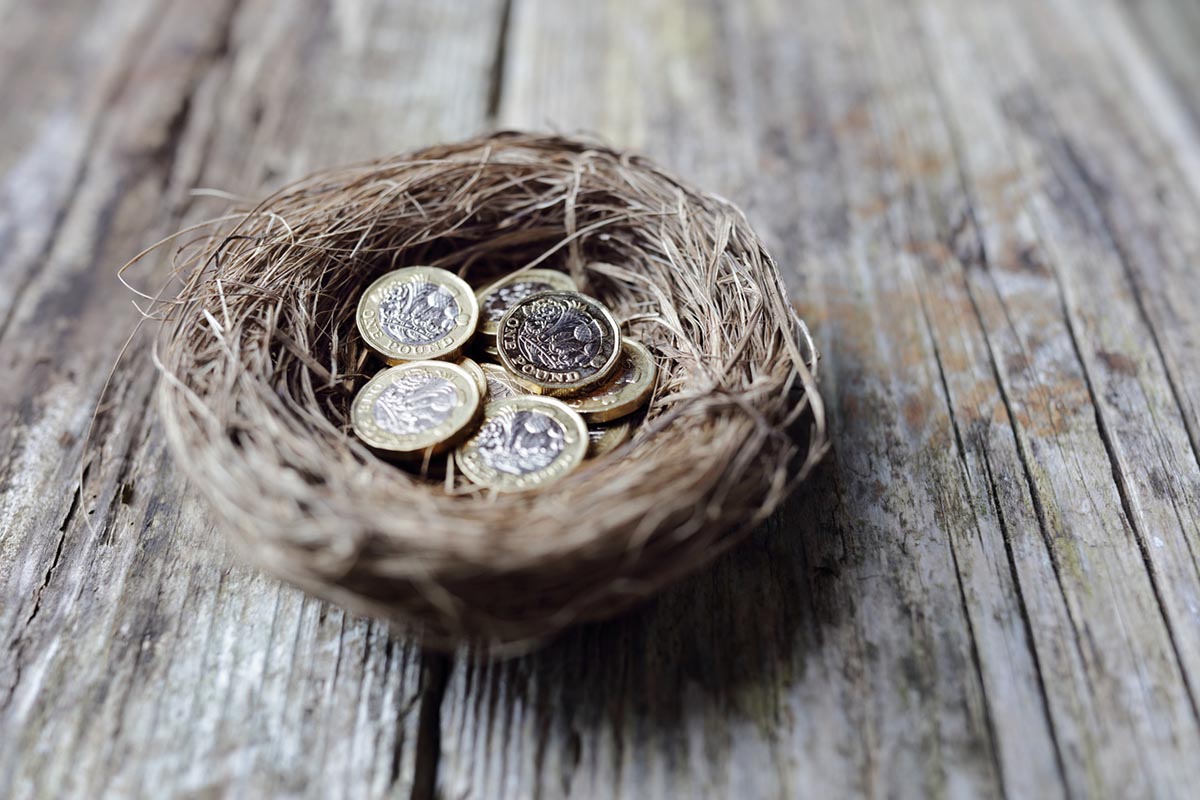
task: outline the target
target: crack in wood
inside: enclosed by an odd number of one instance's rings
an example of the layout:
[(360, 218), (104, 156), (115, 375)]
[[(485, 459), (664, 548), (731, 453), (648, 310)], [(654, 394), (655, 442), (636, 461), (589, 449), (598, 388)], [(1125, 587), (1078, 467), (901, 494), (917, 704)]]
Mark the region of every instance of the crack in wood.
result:
[(1117, 234), (1118, 227), (1113, 219), (1109, 203), (1105, 201), (1106, 191), (1091, 191), (1098, 183), (1089, 170), (1075, 147), (1064, 137), (1061, 141), (1063, 154), (1091, 193), (1096, 212), (1102, 220), (1100, 227), (1106, 237), (1106, 242), (1117, 256), (1123, 270), (1129, 291), (1142, 324), (1146, 329), (1156, 357), (1163, 371), (1164, 378), (1189, 440), (1193, 457), (1200, 467), (1200, 422), (1189, 413), (1178, 378), (1164, 350), (1159, 328), (1147, 307), (1139, 276), (1134, 266), (1134, 262), (1123, 238)]
[[(1165, 599), (1161, 576), (1156, 568), (1149, 549), (1148, 536), (1139, 514), (1134, 512), (1127, 475), (1119, 456), (1110, 423), (1104, 413), (1105, 403), (1096, 390), (1092, 369), (1081, 345), (1075, 314), (1069, 305), (1064, 280), (1058, 269), (1051, 266), (1049, 270), (1057, 289), (1061, 318), (1082, 377), (1092, 409), (1097, 432), (1109, 462), (1111, 477), (1119, 499), (1124, 521), (1138, 548), (1180, 675), (1193, 718), (1200, 724), (1200, 707), (1179, 642), (1179, 634)], [(1112, 250), (1119, 253), (1110, 219), (1103, 213), (1110, 191), (1086, 164), (1074, 144), (1055, 128), (1053, 117), (1046, 109), (1037, 108), (1040, 123), (1053, 131), (1047, 135), (1057, 145), (1070, 174), (1061, 174), (1055, 169), (1056, 177), (1063, 185), (1064, 190), (1075, 195), (1082, 214), (1094, 219), (1094, 228)], [(1176, 409), (1186, 424), (1186, 414), (1171, 380), (1169, 367), (1160, 349), (1153, 325), (1146, 324), (1167, 383), (1171, 387)], [(1118, 258), (1126, 278), (1133, 284), (1126, 259)], [(1189, 441), (1193, 458), (1198, 457), (1189, 431)], [(1182, 536), (1187, 540), (1187, 530), (1180, 519)], [(1136, 288), (1130, 285), (1131, 293), (1137, 298)], [(1135, 298), (1135, 307), (1142, 305)]]
[(1112, 434), (1102, 412), (1101, 402), (1096, 393), (1092, 377), (1083, 357), (1072, 317), (1064, 302), (1063, 314), (1070, 340), (1081, 365), (1088, 394), (1092, 402), (1096, 427), (1110, 463), (1111, 475), (1119, 497), (1125, 523), (1137, 544), (1177, 665), (1183, 678), (1183, 686), (1194, 717), (1200, 723), (1200, 711), (1178, 640), (1178, 634), (1164, 598), (1161, 579), (1150, 555), (1146, 532), (1140, 523), (1139, 517), (1133, 510), (1126, 477), (1112, 439)]
[[(67, 511), (57, 531), (57, 539), (53, 556), (41, 580), (34, 591), (31, 610), (21, 626), (14, 633), (8, 644), (13, 654), (13, 679), (4, 694), (4, 699), (0, 703), (0, 711), (4, 711), (11, 703), (21, 678), (23, 668), (22, 664), (26, 642), (25, 633), (38, 615), (41, 608), (43, 594), (49, 585), (61, 562), (67, 531), (78, 512), (81, 505), (82, 484), (76, 488)], [(90, 466), (83, 467), (85, 477)]]
[[(955, 575), (963, 616), (966, 623), (970, 645), (971, 658), (977, 684), (983, 699), (985, 720), (988, 733), (988, 748), (1001, 795), (1006, 795), (1003, 766), (999, 751), (999, 738), (991, 700), (988, 694), (975, 626), (971, 618), (971, 604), (967, 597), (962, 568), (960, 566), (954, 532), (949, 532), (947, 542)], [(929, 342), (941, 387), (944, 404), (954, 434), (961, 484), (965, 493), (970, 497), (971, 489), (968, 478), (967, 454), (954, 406), (953, 397), (946, 374), (941, 352), (929, 315), (925, 297), (918, 289), (920, 311), (925, 334)], [(982, 530), (975, 508), (969, 505), (970, 515), (977, 534), (982, 537)]]

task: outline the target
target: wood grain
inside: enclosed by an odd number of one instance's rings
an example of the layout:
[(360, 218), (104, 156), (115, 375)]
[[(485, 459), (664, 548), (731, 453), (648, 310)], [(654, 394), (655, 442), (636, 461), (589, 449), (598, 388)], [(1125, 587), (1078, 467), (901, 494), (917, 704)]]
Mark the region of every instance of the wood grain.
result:
[[(838, 794), (1185, 795), (1195, 790), (1196, 709), (1194, 704), (1197, 470), (1184, 364), (1196, 333), (1153, 307), (1137, 281), (1174, 282), (1177, 301), (1195, 294), (1195, 279), (1162, 263), (1133, 258), (1123, 236), (1188, 242), (1188, 210), (1165, 220), (1144, 188), (1155, 165), (1130, 154), (1173, 151), (1163, 133), (1138, 124), (1142, 90), (1110, 98), (1122, 61), (1147, 58), (1143, 41), (1108, 42), (1102, 23), (1129, 34), (1117, 7), (881, 2), (749, 3), (698, 13), (691, 3), (630, 3), (584, 20), (555, 3), (520, 3), (512, 39), (542, 69), (512, 75), (502, 112), (508, 125), (564, 118), (643, 145), (747, 204), (753, 220), (776, 236), (798, 297), (825, 347), (836, 454), (803, 507), (784, 517), (790, 545), (762, 536), (705, 580), (659, 603), (696, 609), (696, 615), (654, 611), (629, 621), (640, 642), (696, 637), (694, 661), (603, 645), (605, 632), (587, 633), (520, 666), (492, 667), (464, 659), (450, 680), (440, 777), (446, 796), (521, 796), (533, 784), (546, 796), (664, 793), (686, 784), (689, 796)], [(606, 67), (599, 98), (561, 89), (577, 64)], [(621, 653), (598, 691), (573, 671), (611, 648)], [(774, 702), (740, 709), (742, 669), (787, 677), (752, 681)], [(793, 631), (798, 613), (814, 633), (747, 646), (739, 632)], [(1159, 168), (1157, 178), (1189, 208), (1195, 188)], [(663, 705), (678, 710), (668, 731), (643, 719)], [(1127, 183), (1099, 177), (1115, 158), (1129, 162)], [(757, 577), (764, 600), (743, 609), (738, 598)], [(808, 572), (808, 582), (765, 568), (778, 561)], [(714, 607), (733, 609), (723, 629), (706, 618)], [(732, 663), (706, 666), (716, 651)], [(644, 37), (668, 28), (678, 37)]]
[[(23, 110), (0, 121), (0, 405), (0, 796), (624, 797), (969, 796), (1191, 797), (1200, 794), (1200, 231), (1200, 16), (1182, 1), (756, 0), (752, 2), (477, 0), (442, 3), (135, 0), (0, 4), (0, 103)], [(824, 352), (823, 381), (836, 447), (817, 475), (745, 546), (637, 612), (575, 631), (536, 654), (490, 663), (467, 649), (448, 659), (423, 654), (404, 638), (244, 569), (173, 468), (147, 406), (154, 378), (145, 337), (135, 337), (101, 393), (137, 316), (114, 268), (164, 234), (222, 210), (194, 186), (255, 195), (310, 170), (496, 126), (588, 130), (651, 155), (743, 205), (768, 240)], [(141, 289), (157, 290), (167, 266), (156, 261), (135, 276)]]
[[(138, 316), (114, 271), (125, 259), (186, 222), (219, 213), (224, 203), (189, 197), (192, 186), (256, 192), (317, 167), (469, 133), (484, 124), (499, 11), (485, 5), (439, 9), (418, 5), (181, 2), (31, 5), (8, 12), (42, 18), (2, 26), (6, 56), (36, 69), (3, 86), (6, 100), (63, 83), (57, 96), (42, 97), (25, 129), (4, 132), (4, 174), (15, 196), (4, 216), (19, 244), (3, 254), (4, 286), (17, 286), (0, 349), (8, 380), (0, 391), (6, 423), (0, 482), (4, 487), (0, 549), (0, 795), (7, 797), (247, 795), (374, 796), (410, 793), (433, 778), (419, 730), (438, 666), (376, 624), (353, 618), (240, 567), (170, 465), (147, 405), (154, 375), (145, 338), (137, 339), (118, 367), (87, 446), (83, 441), (103, 384)], [(143, 289), (155, 292), (166, 273), (162, 262), (134, 277)], [(80, 459), (87, 455), (85, 493), (79, 495)]]

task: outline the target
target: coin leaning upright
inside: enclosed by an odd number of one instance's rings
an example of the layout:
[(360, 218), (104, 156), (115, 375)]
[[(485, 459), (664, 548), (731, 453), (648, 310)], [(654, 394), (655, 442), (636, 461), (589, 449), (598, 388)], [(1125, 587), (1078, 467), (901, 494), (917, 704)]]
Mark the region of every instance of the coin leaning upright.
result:
[(381, 354), (388, 363), (452, 357), (462, 350), (475, 331), (479, 315), (478, 301), (470, 286), (453, 273), (435, 267), (415, 266), (389, 272), (372, 283), (360, 297), (356, 318), (358, 329), (368, 345)]
[(455, 462), (464, 475), (476, 484), (500, 491), (516, 492), (538, 488), (561, 478), (576, 468), (585, 458), (589, 443), (588, 431), (582, 417), (554, 398), (525, 395), (490, 401), (485, 408), (483, 421), (477, 432), (462, 444), (455, 453)]
[(482, 405), (480, 393), (472, 375), (459, 365), (438, 361), (408, 362), (382, 370), (360, 390), (351, 407), (351, 424), (356, 435), (372, 448), (404, 455), (443, 451), (457, 443), (478, 417)]
[(502, 318), (497, 338), (497, 346), (501, 362), (518, 381), (537, 394), (565, 396), (581, 393), (610, 376), (622, 351), (619, 325), (611, 313), (598, 300), (577, 292), (553, 291), (532, 295), (514, 304)]

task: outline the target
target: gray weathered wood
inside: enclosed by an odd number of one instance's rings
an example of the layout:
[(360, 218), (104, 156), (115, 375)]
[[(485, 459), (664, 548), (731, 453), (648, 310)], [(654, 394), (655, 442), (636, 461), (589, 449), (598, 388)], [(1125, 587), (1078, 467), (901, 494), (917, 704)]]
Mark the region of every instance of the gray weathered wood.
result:
[[(582, 631), (558, 649), (502, 669), (460, 661), (444, 704), (441, 783), (447, 796), (523, 796), (535, 784), (543, 796), (662, 793), (687, 782), (692, 796), (894, 793), (1186, 795), (1196, 791), (1196, 565), (1198, 477), (1189, 388), (1194, 379), (1195, 316), (1169, 313), (1196, 296), (1197, 278), (1163, 261), (1194, 243), (1195, 185), (1136, 153), (1187, 153), (1167, 118), (1158, 129), (1141, 121), (1172, 112), (1162, 74), (1146, 66), (1135, 75), (1149, 85), (1120, 92), (1115, 72), (1151, 57), (1147, 42), (1132, 39), (1121, 9), (1107, 4), (877, 3), (755, 3), (702, 11), (682, 2), (607, 4), (605, 13), (581, 19), (559, 3), (518, 3), (512, 42), (540, 71), (509, 70), (502, 112), (507, 125), (563, 119), (637, 142), (748, 204), (753, 219), (776, 236), (802, 306), (824, 345), (837, 450), (823, 481), (807, 488), (785, 544), (771, 531), (702, 580), (627, 623), (635, 643), (664, 641), (665, 653), (617, 645), (616, 669), (591, 682), (613, 633)], [(787, 677), (750, 680), (770, 701), (744, 706), (742, 670)], [(595, 95), (561, 88), (590, 68), (602, 72)], [(812, 585), (764, 568), (779, 561), (806, 571)], [(1161, 186), (1180, 210), (1164, 216), (1152, 186)], [(761, 636), (811, 625), (808, 637)], [(675, 653), (689, 629), (699, 644)], [(667, 726), (654, 712), (672, 708)]]
[[(7, 115), (1, 144), (7, 196), (3, 261), (5, 326), (0, 352), (9, 380), (0, 391), (5, 420), (0, 556), (0, 796), (170, 796), (208, 794), (347, 796), (406, 795), (431, 780), (428, 743), (419, 742), (428, 686), (438, 666), (376, 624), (356, 619), (241, 567), (172, 469), (147, 408), (153, 376), (145, 337), (137, 340), (118, 368), (87, 452), (86, 494), (76, 495), (85, 433), (107, 374), (138, 316), (114, 271), (125, 259), (184, 223), (218, 213), (224, 204), (189, 198), (193, 186), (256, 192), (317, 167), (472, 132), (485, 123), (499, 10), (484, 4), (442, 9), (423, 4), (247, 2), (179, 2), (24, 4), (11, 8), (0, 28), (4, 55), (29, 73), (4, 70), (3, 97), (12, 109), (31, 97), (29, 116)], [(161, 259), (134, 276), (141, 287), (154, 291), (167, 272)]]
[[(280, 0), (63, 2), (0, 4), (0, 103), (24, 111), (0, 119), (0, 356), (0, 397), (0, 796), (412, 796), (416, 797), (1197, 796), (1200, 787), (1200, 203), (1200, 15), (1184, 1), (777, 0), (705, 5), (679, 0), (284, 3)], [(423, 655), (408, 641), (241, 567), (170, 464), (147, 406), (153, 379), (142, 337), (120, 363), (87, 448), (89, 418), (137, 313), (112, 273), (129, 256), (181, 225), (219, 212), (222, 203), (189, 195), (196, 185), (254, 194), (314, 168), (470, 133), (489, 125), (590, 130), (651, 155), (742, 204), (768, 239), (824, 351), (823, 380), (836, 444), (827, 464), (747, 546), (624, 619), (571, 632), (541, 652), (501, 663)], [(157, 289), (166, 265), (156, 261), (135, 277), (142, 288)]]

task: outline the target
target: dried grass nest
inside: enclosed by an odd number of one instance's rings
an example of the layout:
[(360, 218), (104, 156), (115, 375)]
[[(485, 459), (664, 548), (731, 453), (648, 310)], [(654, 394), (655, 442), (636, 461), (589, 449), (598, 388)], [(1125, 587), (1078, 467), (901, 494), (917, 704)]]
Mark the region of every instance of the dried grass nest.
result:
[[(610, 616), (711, 561), (766, 518), (823, 453), (824, 420), (814, 378), (817, 355), (806, 328), (790, 305), (775, 264), (739, 209), (670, 175), (647, 160), (589, 140), (505, 132), (309, 176), (180, 248), (175, 262), (183, 281), (157, 350), (162, 376), (157, 402), (173, 455), (250, 558), (267, 571), (357, 612), (404, 623), (437, 646), (468, 639), (500, 645), (537, 641), (574, 623)], [(552, 485), (526, 494), (488, 494), (431, 467), (405, 469), (376, 458), (349, 431), (349, 406), (355, 392), (380, 366), (356, 333), (354, 309), (363, 288), (385, 271), (416, 263), (448, 268), (476, 283), (491, 273), (545, 265), (568, 270), (584, 290), (604, 300), (623, 323), (623, 331), (648, 345), (661, 365), (657, 388), (632, 440)]]

